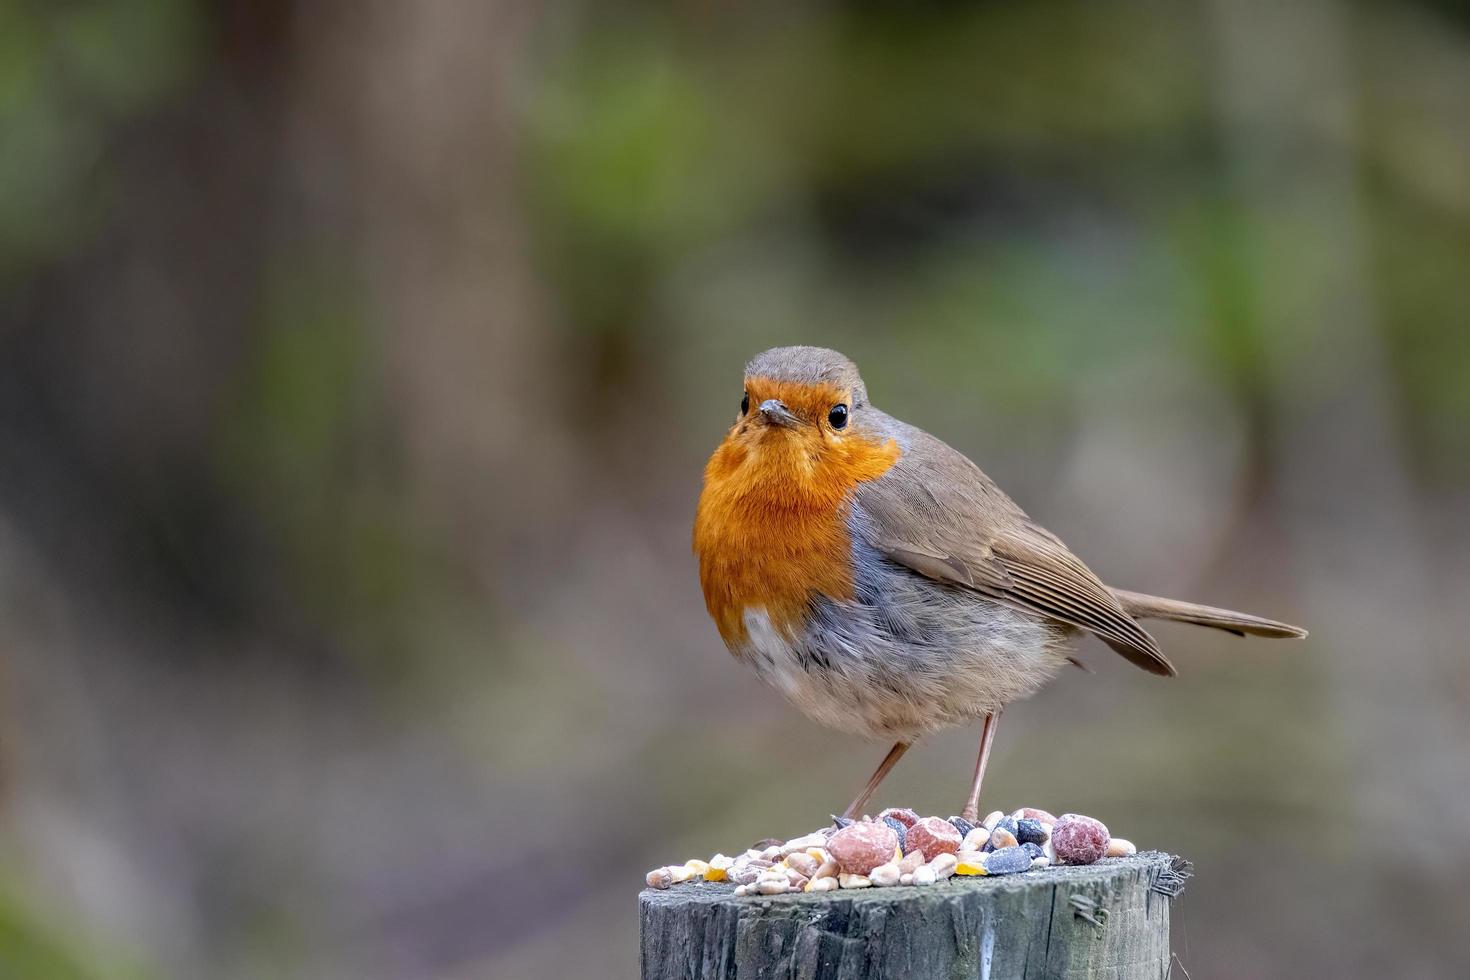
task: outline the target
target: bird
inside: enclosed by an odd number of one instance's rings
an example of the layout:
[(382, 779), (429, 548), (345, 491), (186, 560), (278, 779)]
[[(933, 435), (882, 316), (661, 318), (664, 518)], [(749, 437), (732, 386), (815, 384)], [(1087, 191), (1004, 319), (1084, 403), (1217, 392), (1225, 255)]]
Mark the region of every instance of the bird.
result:
[(855, 819), (913, 742), (942, 729), (982, 720), (979, 748), (962, 816), (973, 823), (999, 719), (1005, 706), (1034, 694), (1075, 659), (1071, 644), (1088, 632), (1144, 671), (1170, 677), (1177, 671), (1139, 619), (1168, 620), (1263, 637), (1299, 638), (1306, 630), (1254, 615), (1109, 587), (1056, 536), (1032, 519), (969, 458), (939, 439), (876, 408), (854, 362), (837, 351), (809, 345), (764, 350), (745, 365), (739, 413), (706, 465), (692, 532), (705, 606), (728, 650), (811, 720), (839, 731), (894, 744), (843, 816)]

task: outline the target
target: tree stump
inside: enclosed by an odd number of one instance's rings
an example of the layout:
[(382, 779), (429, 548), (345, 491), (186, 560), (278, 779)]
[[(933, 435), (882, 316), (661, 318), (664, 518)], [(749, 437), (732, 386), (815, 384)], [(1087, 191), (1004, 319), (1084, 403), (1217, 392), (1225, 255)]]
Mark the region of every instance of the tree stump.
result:
[(888, 978), (904, 980), (1108, 977), (1112, 980), (1167, 978), (1170, 964), (1169, 907), (1188, 874), (1187, 862), (1156, 851), (1080, 867), (1053, 867), (1010, 876), (955, 878), (927, 887), (873, 888), (822, 893), (736, 898), (726, 883), (684, 883), (667, 890), (646, 889), (640, 896), (642, 980), (858, 980)]

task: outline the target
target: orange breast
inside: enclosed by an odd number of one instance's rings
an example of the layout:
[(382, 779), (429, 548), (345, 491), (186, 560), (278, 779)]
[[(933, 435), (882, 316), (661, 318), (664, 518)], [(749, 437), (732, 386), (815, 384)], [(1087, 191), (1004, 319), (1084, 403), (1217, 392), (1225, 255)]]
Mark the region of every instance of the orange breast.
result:
[(820, 433), (769, 433), (762, 439), (740, 438), (734, 429), (708, 462), (694, 528), (694, 541), (707, 608), (726, 643), (736, 654), (746, 638), (745, 609), (763, 606), (776, 629), (794, 630), (815, 594), (843, 600), (853, 595), (851, 540), (848, 524), (852, 493), (859, 483), (883, 475), (901, 455), (894, 440), (878, 443), (855, 436), (824, 442)]

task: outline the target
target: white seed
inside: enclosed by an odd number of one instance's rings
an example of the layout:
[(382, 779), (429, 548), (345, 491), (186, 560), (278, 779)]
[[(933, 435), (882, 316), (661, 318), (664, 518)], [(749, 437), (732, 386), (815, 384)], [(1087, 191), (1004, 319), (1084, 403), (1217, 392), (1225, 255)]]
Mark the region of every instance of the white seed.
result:
[(1032, 859), (1031, 866), (1032, 869), (1036, 869), (1048, 867), (1050, 864), (1050, 860), (1043, 854)]
[(670, 869), (666, 867), (661, 867), (649, 871), (646, 876), (646, 882), (649, 887), (660, 889), (668, 889), (673, 883), (673, 878), (670, 873)]
[(757, 883), (757, 889), (761, 895), (773, 895), (782, 894), (790, 890), (791, 886), (788, 881), (783, 878), (778, 880), (774, 880), (764, 879)]
[(869, 875), (872, 884), (877, 887), (890, 887), (898, 884), (902, 875), (897, 864), (890, 862), (873, 868)]
[(808, 877), (812, 877), (818, 867), (818, 862), (806, 852), (797, 852), (789, 855), (786, 859), (788, 867)]
[(986, 816), (981, 825), (988, 831), (993, 830), (995, 827), (1005, 815), (1002, 811), (993, 811)]
[(925, 863), (924, 854), (917, 848), (907, 854), (898, 862), (898, 866), (901, 873), (911, 873), (920, 866)]
[(699, 859), (691, 859), (685, 863), (685, 867), (691, 872), (691, 876), (698, 877), (703, 877), (710, 867), (710, 863)]
[(839, 878), (840, 887), (845, 889), (870, 887), (872, 883), (868, 877), (861, 875), (843, 873)]
[[(932, 870), (937, 880), (947, 878), (953, 875), (958, 861), (957, 855), (950, 853), (940, 853), (926, 867)], [(918, 876), (918, 870), (914, 874)]]
[(836, 862), (829, 857), (815, 871), (813, 877), (819, 878), (826, 877), (836, 877), (839, 873), (840, 869)]
[(694, 876), (694, 871), (687, 866), (671, 866), (666, 869), (670, 875), (674, 883), (681, 883), (687, 881)]
[(912, 878), (912, 883), (916, 886), (926, 886), (935, 884), (938, 879), (938, 877), (934, 868), (926, 865), (921, 867), (914, 872)]
[(912, 885), (914, 876), (913, 873), (903, 873), (900, 877), (900, 885)]
[(1058, 863), (1054, 845), (1050, 837), (1042, 846), (1043, 856), (1047, 858), (1050, 863), (1054, 864)]
[(743, 897), (750, 893), (748, 890), (749, 886), (741, 884), (737, 886), (734, 891), (734, 895), (737, 897)]
[(1116, 838), (1111, 838), (1107, 847), (1106, 856), (1111, 857), (1122, 857), (1133, 856), (1137, 851), (1136, 845), (1126, 839)]
[(771, 845), (759, 853), (760, 858), (774, 862), (780, 859), (782, 855), (781, 845)]
[(970, 831), (963, 839), (960, 849), (965, 850), (979, 851), (983, 849), (991, 835), (991, 831), (983, 826), (979, 826)]
[(819, 833), (813, 833), (790, 840), (780, 847), (779, 852), (782, 856), (806, 850), (811, 847), (818, 847), (825, 844), (826, 838)]
[(813, 892), (822, 892), (835, 890), (840, 886), (837, 878), (829, 876), (812, 879), (806, 890)]

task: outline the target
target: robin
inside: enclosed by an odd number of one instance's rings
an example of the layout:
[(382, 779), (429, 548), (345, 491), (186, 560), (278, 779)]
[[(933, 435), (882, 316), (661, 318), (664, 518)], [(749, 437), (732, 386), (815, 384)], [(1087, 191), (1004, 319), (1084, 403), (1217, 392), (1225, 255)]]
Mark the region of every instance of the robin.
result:
[(768, 349), (747, 364), (739, 415), (708, 463), (692, 536), (707, 608), (730, 652), (813, 720), (841, 731), (894, 742), (892, 748), (845, 814), (855, 818), (912, 742), (939, 729), (983, 718), (977, 762), (963, 815), (973, 821), (999, 716), (1005, 705), (1033, 694), (1070, 662), (1069, 643), (1081, 632), (1090, 632), (1139, 668), (1170, 677), (1177, 671), (1138, 619), (1164, 619), (1264, 637), (1304, 637), (1305, 630), (1252, 615), (1108, 587), (1054, 535), (1036, 523), (966, 456), (929, 434), (874, 407), (855, 365), (838, 351), (806, 346)]

